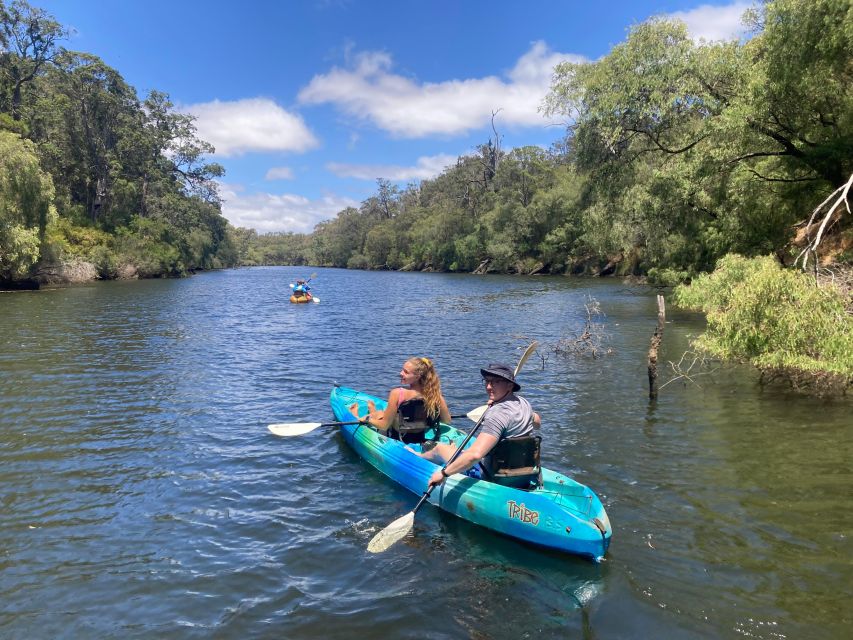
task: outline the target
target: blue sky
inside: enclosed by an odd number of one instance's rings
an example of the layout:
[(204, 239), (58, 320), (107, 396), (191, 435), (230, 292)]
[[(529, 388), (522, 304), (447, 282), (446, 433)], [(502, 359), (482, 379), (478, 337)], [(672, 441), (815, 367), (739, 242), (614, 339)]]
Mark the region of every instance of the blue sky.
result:
[(242, 3), (220, 0), (29, 0), (74, 32), (64, 47), (98, 55), (134, 86), (142, 99), (152, 88), (167, 93), (179, 109), (197, 116), (198, 136), (216, 146), (215, 159), (227, 169), (220, 186), (224, 214), (233, 225), (256, 229), (260, 233), (275, 231), (310, 232), (316, 223), (332, 218), (346, 206), (357, 206), (376, 191), (376, 179), (382, 177), (401, 185), (430, 177), (492, 136), (492, 113), (505, 150), (528, 144), (548, 146), (562, 136), (561, 124), (545, 120), (538, 109), (548, 89), (552, 68), (558, 61), (595, 61), (624, 39), (630, 27), (654, 15), (683, 18), (695, 39), (727, 39), (741, 35), (740, 17), (750, 2), (696, 2), (689, 0), (578, 1), (534, 0), (381, 0), (246, 0)]

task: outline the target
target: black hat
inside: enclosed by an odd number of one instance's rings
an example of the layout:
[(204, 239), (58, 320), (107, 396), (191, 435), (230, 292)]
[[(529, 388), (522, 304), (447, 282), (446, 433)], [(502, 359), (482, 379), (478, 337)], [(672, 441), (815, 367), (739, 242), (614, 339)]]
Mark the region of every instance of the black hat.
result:
[(513, 391), (519, 391), (521, 387), (515, 380), (515, 377), (512, 369), (507, 365), (498, 363), (488, 364), (487, 368), (481, 368), (481, 374), (484, 378), (490, 375), (500, 377), (513, 383)]

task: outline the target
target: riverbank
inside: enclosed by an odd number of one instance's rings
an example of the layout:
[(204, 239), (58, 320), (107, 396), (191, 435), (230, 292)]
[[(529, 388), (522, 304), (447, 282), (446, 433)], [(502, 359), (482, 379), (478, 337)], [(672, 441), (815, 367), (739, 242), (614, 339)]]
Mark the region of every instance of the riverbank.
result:
[(69, 261), (52, 263), (40, 266), (33, 276), (25, 279), (6, 281), (0, 281), (0, 291), (29, 290), (36, 290), (43, 286), (53, 286), (76, 285), (99, 281), (120, 280), (152, 279), (178, 277), (195, 273), (197, 269), (178, 276), (166, 273), (142, 275), (137, 265), (125, 264), (118, 267), (114, 270), (112, 277), (102, 277), (96, 265), (92, 262), (76, 258)]

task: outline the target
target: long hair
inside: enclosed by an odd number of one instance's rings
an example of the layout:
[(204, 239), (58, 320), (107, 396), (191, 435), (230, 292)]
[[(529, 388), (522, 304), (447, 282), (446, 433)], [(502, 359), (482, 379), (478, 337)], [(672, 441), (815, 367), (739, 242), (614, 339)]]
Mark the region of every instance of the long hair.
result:
[(418, 377), (422, 390), (421, 394), (423, 397), (427, 414), (433, 418), (438, 418), (441, 408), (441, 393), (439, 377), (431, 360), (427, 358), (413, 357), (406, 362), (412, 365), (414, 372)]

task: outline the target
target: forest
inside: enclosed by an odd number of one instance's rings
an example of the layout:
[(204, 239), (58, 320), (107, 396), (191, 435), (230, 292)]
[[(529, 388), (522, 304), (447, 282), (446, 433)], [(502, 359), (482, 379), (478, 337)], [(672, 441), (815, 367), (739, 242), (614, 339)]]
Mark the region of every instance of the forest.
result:
[[(352, 268), (571, 274), (635, 274), (662, 284), (675, 284), (712, 270), (719, 259), (731, 252), (746, 256), (772, 255), (789, 265), (798, 253), (796, 228), (825, 197), (847, 181), (853, 168), (853, 17), (848, 0), (779, 0), (761, 5), (746, 16), (752, 36), (744, 42), (693, 42), (681, 22), (656, 19), (638, 25), (607, 56), (591, 64), (561, 64), (556, 70), (550, 92), (542, 100), (542, 111), (565, 119), (566, 131), (549, 149), (533, 146), (502, 150), (497, 108), (494, 137), (434, 178), (401, 188), (378, 176), (376, 193), (357, 208), (347, 208), (306, 235), (238, 233), (242, 260), (256, 264), (313, 264)], [(834, 245), (826, 259), (848, 264), (853, 256), (850, 214), (833, 219)]]
[[(378, 175), (375, 194), (304, 234), (258, 234), (252, 230), (231, 227), (222, 216), (216, 180), (224, 168), (207, 160), (215, 148), (196, 136), (193, 117), (176, 111), (168, 95), (154, 90), (142, 100), (120, 74), (95, 56), (62, 48), (67, 32), (51, 16), (21, 0), (0, 4), (0, 223), (0, 280), (28, 279), (72, 263), (92, 265), (98, 278), (182, 275), (199, 269), (258, 264), (304, 264), (366, 269), (408, 269), (473, 272), (644, 275), (661, 284), (675, 284), (712, 270), (719, 259), (730, 253), (751, 256), (775, 255), (783, 264), (793, 261), (796, 227), (818, 203), (847, 180), (853, 170), (853, 19), (850, 0), (774, 0), (746, 14), (751, 36), (741, 42), (694, 42), (679, 21), (653, 19), (633, 27), (626, 39), (595, 63), (558, 65), (549, 94), (542, 97), (542, 112), (565, 119), (566, 128), (549, 149), (533, 146), (502, 149), (499, 104), (492, 115), (494, 136), (434, 178), (402, 187)], [(833, 222), (834, 260), (844, 263), (853, 258), (850, 215)]]
[(222, 166), (204, 159), (214, 151), (212, 146), (196, 137), (192, 117), (176, 111), (168, 95), (154, 90), (142, 100), (118, 72), (93, 55), (66, 50), (60, 43), (68, 36), (66, 29), (45, 12), (20, 0), (4, 3), (0, 0), (0, 283), (70, 281), (100, 278), (179, 276), (196, 270), (238, 265), (238, 259), (220, 204), (215, 179), (223, 174)]

